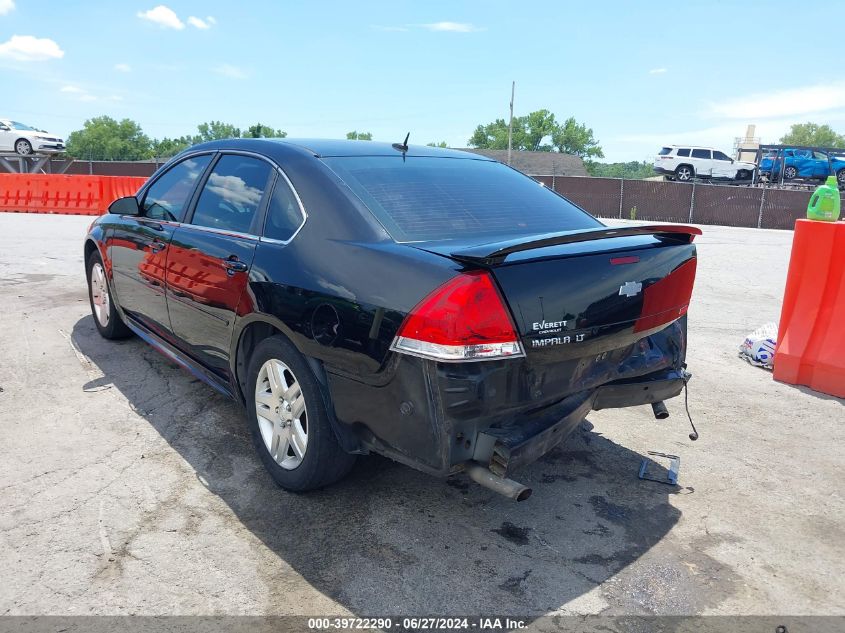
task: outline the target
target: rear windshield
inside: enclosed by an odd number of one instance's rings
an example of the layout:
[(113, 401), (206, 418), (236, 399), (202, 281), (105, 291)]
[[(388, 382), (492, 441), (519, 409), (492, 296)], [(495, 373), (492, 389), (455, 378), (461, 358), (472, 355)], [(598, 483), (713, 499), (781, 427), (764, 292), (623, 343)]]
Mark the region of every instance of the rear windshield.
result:
[(489, 236), (503, 237), (592, 228), (602, 225), (591, 216), (532, 179), (500, 163), (481, 160), (432, 157), (397, 157), (331, 157), (324, 160), (366, 204), (394, 239), (399, 242), (444, 240)]
[(664, 156), (662, 155), (667, 155), (671, 152), (671, 148), (669, 147), (664, 147), (659, 151), (658, 155)]

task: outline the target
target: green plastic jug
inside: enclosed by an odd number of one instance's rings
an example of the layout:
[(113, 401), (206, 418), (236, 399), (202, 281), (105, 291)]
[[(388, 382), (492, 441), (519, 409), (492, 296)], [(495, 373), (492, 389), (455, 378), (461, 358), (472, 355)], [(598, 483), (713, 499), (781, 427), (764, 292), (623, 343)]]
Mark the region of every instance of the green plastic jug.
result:
[(807, 219), (834, 222), (838, 220), (840, 216), (840, 195), (836, 176), (829, 176), (824, 184), (817, 188), (811, 198), (807, 208)]

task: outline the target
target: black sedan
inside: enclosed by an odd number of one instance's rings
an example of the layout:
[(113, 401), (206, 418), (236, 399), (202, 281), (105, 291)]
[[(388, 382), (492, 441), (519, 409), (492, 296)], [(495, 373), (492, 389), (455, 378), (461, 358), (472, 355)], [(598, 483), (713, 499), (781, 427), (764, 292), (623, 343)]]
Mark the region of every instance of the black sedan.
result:
[(541, 184), (496, 161), (459, 151), (355, 141), (244, 140), (214, 141), (193, 147), (163, 166), (133, 197), (119, 199), (91, 226), (83, 246), (92, 312), (99, 332), (109, 339), (135, 334), (217, 390), (243, 404), (259, 455), (276, 482), (298, 492), (327, 485), (346, 475), (357, 455), (375, 452), (437, 476), (465, 471), (478, 482), (521, 501), (531, 492), (508, 476), (560, 443), (593, 409), (651, 404), (661, 413), (663, 400), (678, 395), (685, 384), (686, 316), (696, 271), (695, 227), (674, 226), (610, 228)]

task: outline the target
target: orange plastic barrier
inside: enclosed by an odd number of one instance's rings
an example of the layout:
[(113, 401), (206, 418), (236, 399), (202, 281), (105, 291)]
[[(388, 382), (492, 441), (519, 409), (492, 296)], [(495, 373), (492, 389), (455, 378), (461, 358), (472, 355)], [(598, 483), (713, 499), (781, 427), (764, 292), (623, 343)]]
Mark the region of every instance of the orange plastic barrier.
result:
[(45, 213), (84, 215), (100, 215), (106, 212), (110, 203), (120, 197), (134, 195), (147, 179), (142, 177), (97, 176), (91, 175), (13, 174), (0, 174), (0, 212)]
[(778, 333), (779, 340), (774, 359), (774, 379), (787, 383), (804, 385), (818, 391), (845, 398), (845, 222), (832, 223), (799, 219), (796, 223), (791, 256)]

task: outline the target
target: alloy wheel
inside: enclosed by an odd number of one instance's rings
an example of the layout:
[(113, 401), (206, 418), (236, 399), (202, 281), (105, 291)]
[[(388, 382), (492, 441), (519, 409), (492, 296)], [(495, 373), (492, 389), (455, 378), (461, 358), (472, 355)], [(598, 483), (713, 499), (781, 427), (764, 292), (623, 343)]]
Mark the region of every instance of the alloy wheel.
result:
[(107, 327), (110, 319), (110, 301), (106, 277), (102, 265), (98, 262), (93, 265), (91, 272), (90, 286), (92, 301), (96, 318), (102, 327)]
[(796, 168), (792, 166), (787, 166), (784, 172), (784, 175), (785, 179), (789, 180), (793, 179), (797, 176), (797, 172)]
[(15, 146), (16, 152), (20, 155), (28, 155), (32, 153), (32, 145), (27, 141), (22, 139), (17, 142)]
[(262, 439), (271, 457), (284, 469), (293, 470), (301, 464), (306, 452), (308, 443), (308, 427), (306, 403), (301, 387), (291, 369), (280, 360), (270, 359), (262, 365), (257, 377), (255, 391), (255, 399), (257, 420)]
[(845, 186), (845, 169), (841, 169), (837, 174), (837, 180), (840, 186)]
[(678, 180), (683, 181), (689, 181), (692, 176), (691, 169), (687, 167), (680, 167), (677, 172), (677, 176)]

